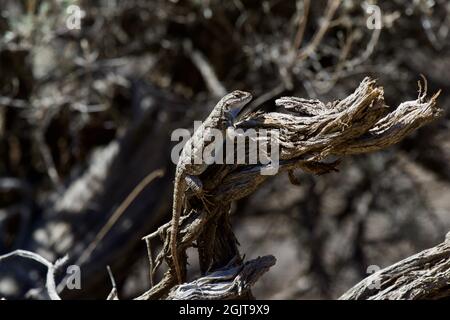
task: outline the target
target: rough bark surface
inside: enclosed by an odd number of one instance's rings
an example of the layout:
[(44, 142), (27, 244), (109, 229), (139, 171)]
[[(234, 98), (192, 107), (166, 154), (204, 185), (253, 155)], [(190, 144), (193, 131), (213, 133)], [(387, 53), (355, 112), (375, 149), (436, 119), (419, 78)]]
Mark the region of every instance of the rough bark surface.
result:
[(436, 246), (418, 253), (399, 262), (375, 273), (363, 280), (340, 297), (341, 300), (407, 300), (432, 299), (448, 298), (450, 295), (450, 233), (448, 233), (445, 241)]

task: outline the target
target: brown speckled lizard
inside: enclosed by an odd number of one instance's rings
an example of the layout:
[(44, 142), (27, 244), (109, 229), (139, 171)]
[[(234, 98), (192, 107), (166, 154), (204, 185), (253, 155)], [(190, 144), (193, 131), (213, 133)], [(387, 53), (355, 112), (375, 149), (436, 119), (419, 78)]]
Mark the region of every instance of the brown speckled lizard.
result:
[(206, 169), (208, 165), (203, 161), (203, 152), (209, 143), (224, 143), (213, 140), (209, 141), (204, 137), (209, 137), (211, 129), (220, 130), (224, 138), (228, 127), (232, 126), (235, 118), (241, 110), (252, 98), (251, 94), (243, 91), (235, 91), (226, 95), (219, 101), (205, 121), (197, 129), (192, 136), (187, 142), (183, 148), (176, 169), (174, 187), (170, 242), (170, 247), (172, 259), (178, 283), (180, 284), (184, 281), (178, 259), (177, 240), (179, 222), (184, 200), (184, 194), (188, 185), (186, 179), (189, 179), (191, 183), (197, 184), (197, 191), (202, 189), (201, 181), (198, 178)]

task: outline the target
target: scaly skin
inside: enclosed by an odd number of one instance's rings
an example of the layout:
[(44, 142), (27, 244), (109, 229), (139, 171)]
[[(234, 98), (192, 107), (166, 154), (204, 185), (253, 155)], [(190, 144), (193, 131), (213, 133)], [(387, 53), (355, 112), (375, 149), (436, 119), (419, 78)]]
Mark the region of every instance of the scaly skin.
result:
[[(217, 129), (221, 131), (223, 137), (225, 137), (226, 129), (233, 124), (234, 118), (240, 111), (252, 98), (251, 94), (243, 91), (234, 91), (221, 99), (214, 108), (211, 113), (185, 145), (183, 149), (176, 169), (173, 202), (171, 226), (170, 245), (171, 255), (178, 283), (183, 283), (183, 277), (178, 259), (177, 238), (179, 226), (179, 222), (184, 200), (184, 195), (187, 185), (185, 178), (189, 175), (194, 176), (200, 176), (207, 168), (207, 164), (203, 162), (202, 154), (205, 147), (210, 143), (215, 142), (205, 141), (204, 136), (208, 136), (207, 131), (210, 129)], [(202, 159), (201, 163), (194, 163), (193, 159)]]

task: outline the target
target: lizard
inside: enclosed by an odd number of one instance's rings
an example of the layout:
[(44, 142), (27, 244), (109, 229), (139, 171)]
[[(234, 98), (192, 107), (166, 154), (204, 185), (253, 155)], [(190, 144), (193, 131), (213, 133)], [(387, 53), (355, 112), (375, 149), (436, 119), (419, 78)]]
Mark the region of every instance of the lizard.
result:
[[(183, 207), (185, 190), (190, 184), (195, 183), (197, 191), (202, 190), (202, 185), (199, 176), (205, 171), (208, 166), (203, 160), (203, 152), (205, 147), (212, 143), (221, 143), (216, 141), (208, 141), (204, 138), (209, 136), (208, 131), (213, 129), (220, 130), (224, 138), (228, 127), (233, 126), (234, 120), (245, 105), (251, 101), (252, 95), (247, 92), (236, 90), (224, 96), (215, 106), (210, 114), (196, 130), (192, 136), (186, 143), (183, 148), (178, 162), (176, 168), (174, 185), (170, 241), (170, 252), (175, 273), (177, 278), (177, 282), (181, 284), (183, 280), (181, 269), (178, 258), (177, 239), (180, 218)], [(198, 159), (202, 161), (193, 161)]]

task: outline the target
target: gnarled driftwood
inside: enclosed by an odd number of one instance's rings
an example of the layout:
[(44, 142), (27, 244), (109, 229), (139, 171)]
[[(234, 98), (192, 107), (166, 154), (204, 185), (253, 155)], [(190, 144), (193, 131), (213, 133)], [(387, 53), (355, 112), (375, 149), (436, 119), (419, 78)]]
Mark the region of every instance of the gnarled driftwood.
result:
[[(442, 111), (436, 106), (437, 94), (427, 99), (426, 82), (424, 89), (419, 81), (419, 97), (415, 100), (401, 103), (397, 108), (391, 108), (385, 104), (382, 87), (376, 86), (376, 81), (366, 77), (354, 92), (344, 99), (325, 104), (317, 100), (309, 100), (292, 97), (277, 99), (276, 104), (285, 110), (278, 112), (257, 112), (249, 114), (236, 124), (236, 128), (253, 129), (259, 132), (264, 129), (276, 139), (280, 147), (280, 167), (278, 173), (289, 172), (297, 168), (315, 174), (322, 174), (335, 170), (339, 161), (322, 162), (332, 157), (338, 158), (346, 155), (371, 152), (383, 149), (398, 142), (414, 130), (440, 116)], [(189, 198), (180, 226), (180, 234), (178, 246), (182, 260), (186, 262), (185, 250), (195, 242), (198, 249), (201, 271), (204, 276), (218, 270), (222, 270), (233, 258), (236, 264), (242, 264), (235, 237), (232, 231), (228, 216), (231, 202), (247, 196), (252, 193), (271, 176), (261, 174), (261, 170), (268, 166), (262, 163), (253, 164), (213, 165), (201, 176), (210, 204), (205, 208), (204, 202), (194, 196)], [(142, 295), (139, 299), (155, 299), (173, 296), (173, 292), (183, 292), (184, 288), (191, 288), (190, 284), (171, 289), (175, 284), (169, 247), (169, 237), (170, 225), (168, 222), (146, 238), (151, 239), (159, 235), (165, 245), (156, 259), (156, 269), (165, 260), (169, 267), (162, 280), (154, 287)], [(204, 296), (205, 300), (215, 298)], [(195, 281), (192, 285), (199, 286)], [(175, 296), (183, 297), (181, 293)]]

